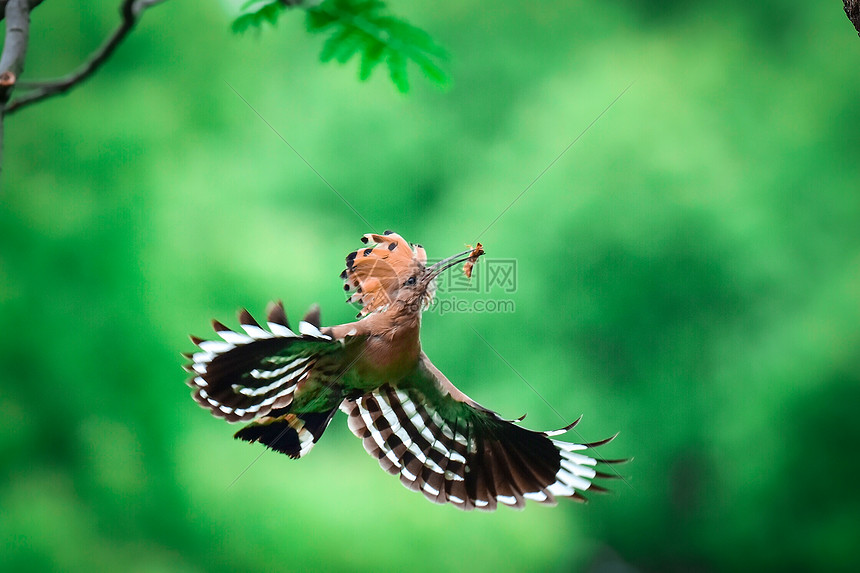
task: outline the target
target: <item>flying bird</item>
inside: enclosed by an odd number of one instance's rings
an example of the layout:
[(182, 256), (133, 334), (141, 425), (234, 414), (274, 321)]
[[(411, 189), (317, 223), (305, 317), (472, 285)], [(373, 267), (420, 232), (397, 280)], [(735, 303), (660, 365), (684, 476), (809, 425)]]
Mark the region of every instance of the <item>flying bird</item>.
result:
[(422, 313), (433, 299), (437, 275), (462, 262), (468, 275), (483, 250), (480, 245), (428, 266), (424, 247), (410, 244), (393, 231), (362, 236), (365, 247), (348, 254), (342, 277), (349, 301), (362, 306), (355, 322), (321, 328), (319, 308), (314, 306), (294, 330), (288, 322), (282, 302), (269, 304), (265, 329), (244, 308), (239, 314), (240, 333), (214, 320), (213, 328), (222, 341), (190, 337), (200, 351), (184, 355), (192, 362), (184, 366), (192, 375), (188, 382), (198, 404), (230, 422), (251, 422), (235, 434), (236, 439), (261, 443), (294, 459), (305, 456), (316, 444), (339, 408), (348, 415), (348, 426), (385, 471), (398, 476), (402, 484), (437, 503), (450, 503), (461, 509), (495, 510), (499, 503), (521, 509), (527, 500), (554, 505), (559, 497), (585, 501), (584, 491), (606, 492), (593, 480), (620, 476), (598, 470), (605, 464), (626, 462), (592, 457), (584, 451), (605, 444), (614, 438), (582, 444), (555, 439), (580, 421), (555, 431), (542, 432), (527, 430), (516, 420), (506, 420), (463, 394), (436, 368), (422, 350), (419, 335)]

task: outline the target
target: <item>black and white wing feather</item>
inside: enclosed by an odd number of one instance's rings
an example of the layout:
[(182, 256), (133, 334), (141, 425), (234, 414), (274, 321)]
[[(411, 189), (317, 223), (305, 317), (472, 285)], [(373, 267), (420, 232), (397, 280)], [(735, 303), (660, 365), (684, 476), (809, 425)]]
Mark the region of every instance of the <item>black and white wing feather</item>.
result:
[(327, 356), (341, 351), (342, 345), (320, 331), (318, 325), (306, 320), (299, 322), (298, 333), (290, 329), (282, 303), (270, 304), (267, 319), (268, 330), (263, 328), (244, 309), (239, 312), (239, 322), (244, 333), (236, 332), (214, 320), (213, 326), (221, 341), (211, 341), (192, 337), (192, 341), (200, 348), (199, 352), (184, 355), (192, 361), (184, 367), (194, 375), (187, 383), (194, 389), (193, 397), (202, 406), (210, 410), (212, 414), (232, 422), (252, 420), (266, 416), (270, 412), (290, 405), (297, 385), (309, 377), (320, 360)]
[(555, 436), (572, 429), (576, 422), (556, 432), (537, 432), (526, 429), (473, 402), (451, 385), (423, 356), (419, 376), (395, 387), (388, 384), (343, 403), (341, 409), (349, 415), (349, 427), (354, 434), (363, 440), (364, 447), (386, 471), (399, 477), (404, 486), (423, 493), (429, 500), (438, 503), (450, 503), (463, 510), (478, 509), (492, 511), (500, 504), (522, 509), (526, 500), (553, 505), (560, 496), (586, 502), (584, 491), (607, 491), (592, 482), (596, 479), (619, 477), (597, 470), (598, 464), (617, 463), (626, 460), (604, 460), (586, 455), (585, 450), (608, 443), (613, 438), (589, 444), (580, 444), (556, 440)]

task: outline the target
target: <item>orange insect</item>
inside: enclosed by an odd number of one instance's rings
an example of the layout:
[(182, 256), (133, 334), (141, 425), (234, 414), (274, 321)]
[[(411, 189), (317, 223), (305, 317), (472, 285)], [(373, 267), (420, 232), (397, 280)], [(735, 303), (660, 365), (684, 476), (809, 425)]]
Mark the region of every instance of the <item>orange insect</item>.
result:
[[(481, 243), (477, 243), (476, 247), (472, 251), (468, 259), (465, 263), (463, 269), (465, 274), (467, 278), (471, 278), (473, 267), (476, 262), (481, 255), (485, 254)], [(467, 245), (467, 247), (471, 248), (471, 245)]]

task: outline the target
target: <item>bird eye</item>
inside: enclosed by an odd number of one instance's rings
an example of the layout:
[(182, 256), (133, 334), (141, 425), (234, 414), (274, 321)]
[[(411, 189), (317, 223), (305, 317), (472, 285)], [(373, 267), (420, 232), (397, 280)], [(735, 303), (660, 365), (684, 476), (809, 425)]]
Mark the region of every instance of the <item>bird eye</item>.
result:
[(416, 279), (413, 275), (412, 277), (409, 277), (405, 284), (408, 285), (413, 285), (416, 283)]

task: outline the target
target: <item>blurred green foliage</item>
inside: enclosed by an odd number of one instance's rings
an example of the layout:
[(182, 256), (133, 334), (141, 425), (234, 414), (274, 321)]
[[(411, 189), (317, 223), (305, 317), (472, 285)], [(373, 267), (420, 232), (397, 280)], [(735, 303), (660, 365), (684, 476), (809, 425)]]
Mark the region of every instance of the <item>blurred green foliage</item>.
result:
[(235, 32), (242, 33), (250, 29), (259, 29), (266, 23), (275, 26), (282, 13), (302, 8), (306, 13), (306, 25), (308, 32), (329, 34), (322, 48), (320, 59), (323, 63), (335, 60), (343, 64), (360, 54), (359, 78), (367, 81), (375, 67), (385, 61), (392, 81), (401, 94), (409, 91), (407, 64), (412, 60), (429, 80), (441, 88), (449, 83), (449, 77), (439, 62), (447, 58), (447, 54), (427, 33), (403, 20), (389, 14), (385, 3), (378, 0), (326, 0), (317, 4), (292, 3), (281, 0), (251, 1), (242, 6), (246, 11), (233, 21), (232, 28)]
[[(447, 94), (418, 83), (406, 98), (376, 75), (365, 84), (316, 60), (318, 49), (297, 19), (281, 18), (278, 30), (242, 40), (229, 32), (235, 5), (168, 2), (151, 10), (113, 60), (86, 85), (7, 119), (0, 228), (0, 531), (2, 571), (505, 570), (590, 571), (857, 570), (860, 502), (856, 486), (860, 393), (860, 165), (860, 43), (838, 4), (766, 2), (477, 3), (469, 0), (443, 4), (398, 3), (394, 8), (451, 49), (454, 84)], [(294, 319), (312, 302), (322, 303), (324, 323), (346, 322), (356, 311), (344, 303), (338, 272), (363, 232), (392, 228), (444, 257), (474, 240), (632, 80), (635, 85), (481, 237), (489, 256), (517, 259), (516, 314), (427, 314), (422, 339), (429, 355), (466, 393), (509, 418), (528, 412), (527, 426), (546, 430), (562, 424), (545, 398), (568, 420), (585, 413), (578, 430), (589, 441), (622, 430), (606, 456), (636, 456), (612, 494), (581, 505), (468, 514), (429, 503), (380, 470), (338, 417), (310, 456), (298, 462), (261, 449), (231, 440), (232, 428), (193, 404), (180, 367), (188, 333), (207, 335), (209, 317), (228, 320), (240, 305), (259, 315), (268, 300), (282, 298)], [(36, 12), (27, 72), (31, 78), (57, 76), (79, 64), (117, 22), (115, 6), (45, 2)], [(235, 95), (226, 80), (373, 226), (368, 226)], [(479, 331), (541, 394), (533, 393), (471, 330)]]

